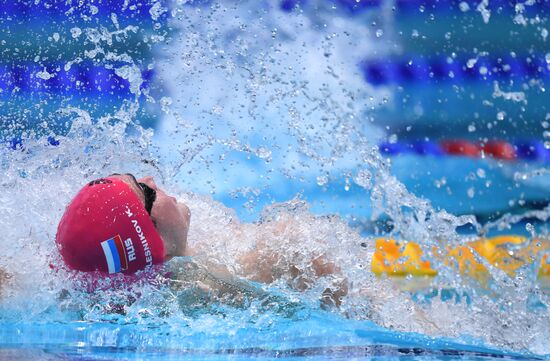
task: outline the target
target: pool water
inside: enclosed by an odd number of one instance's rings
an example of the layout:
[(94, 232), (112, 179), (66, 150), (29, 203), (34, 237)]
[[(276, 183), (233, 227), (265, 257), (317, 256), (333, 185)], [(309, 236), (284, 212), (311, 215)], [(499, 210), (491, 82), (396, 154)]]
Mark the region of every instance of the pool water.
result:
[[(540, 271), (548, 262), (549, 181), (548, 160), (549, 117), (546, 90), (550, 60), (547, 48), (548, 4), (542, 1), (350, 1), (346, 0), (220, 1), (101, 0), (85, 2), (45, 1), (5, 3), (0, 9), (2, 52), (0, 56), (0, 168), (0, 228), (0, 359), (12, 360), (349, 359), (548, 359), (550, 354), (550, 297), (547, 279)], [(158, 184), (190, 207), (192, 214), (189, 242), (198, 252), (193, 261), (205, 267), (226, 267), (235, 293), (205, 292), (197, 279), (179, 287), (168, 287), (162, 271), (155, 278), (118, 287), (91, 290), (85, 280), (64, 268), (54, 241), (57, 224), (67, 204), (83, 183), (107, 174), (125, 172), (154, 176)], [(402, 275), (372, 271), (379, 238), (396, 240), (401, 263), (428, 262), (438, 273), (420, 277), (414, 266)], [(277, 276), (270, 284), (256, 283), (240, 261), (250, 249), (259, 249), (259, 265), (275, 253), (279, 258), (272, 270)], [(526, 236), (523, 242), (483, 243), (487, 250), (474, 252), (466, 265), (445, 256), (455, 249), (472, 250), (474, 240), (497, 235)], [(339, 307), (328, 307), (320, 301), (325, 291), (345, 283), (349, 290)], [(312, 277), (312, 260), (321, 258), (336, 265), (338, 271), (322, 277)], [(291, 269), (297, 269), (307, 276), (304, 284), (297, 287)], [(450, 151), (444, 145), (457, 140), (471, 148)], [(491, 151), (490, 144), (508, 145), (508, 152)], [(517, 144), (533, 144), (536, 149), (522, 152)], [(517, 260), (526, 262), (508, 273)], [(470, 272), (468, 267), (484, 269), (481, 273)]]
[(134, 359), (139, 360), (174, 360), (187, 358), (210, 359), (228, 358), (235, 359), (350, 359), (384, 359), (405, 358), (432, 359), (510, 359), (515, 360), (542, 359), (536, 356), (502, 351), (481, 346), (462, 343), (446, 339), (435, 339), (412, 333), (400, 333), (381, 328), (367, 321), (361, 322), (342, 319), (331, 314), (314, 311), (304, 320), (275, 320), (269, 327), (258, 327), (254, 325), (242, 325), (229, 331), (224, 327), (216, 333), (191, 331), (188, 325), (177, 325), (171, 324), (149, 327), (142, 325), (122, 325), (87, 323), (83, 322), (60, 325), (28, 324), (3, 325), (2, 331), (3, 347), (2, 356), (17, 359), (31, 358), (41, 360), (73, 359), (104, 360)]

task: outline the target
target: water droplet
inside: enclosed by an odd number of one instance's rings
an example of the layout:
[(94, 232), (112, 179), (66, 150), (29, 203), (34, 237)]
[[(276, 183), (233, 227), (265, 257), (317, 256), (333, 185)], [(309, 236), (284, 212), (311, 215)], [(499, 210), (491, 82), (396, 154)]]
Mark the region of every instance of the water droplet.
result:
[(76, 27), (75, 27), (70, 30), (72, 37), (76, 39), (77, 38), (82, 34), (82, 30), (80, 28)]
[(469, 4), (465, 1), (463, 1), (459, 4), (459, 8), (462, 12), (466, 12), (470, 10)]
[(36, 73), (36, 77), (44, 80), (48, 80), (56, 76), (53, 74), (49, 73), (45, 68), (41, 71)]
[(476, 58), (472, 58), (474, 59), (469, 59), (467, 62), (466, 66), (470, 69), (474, 67), (477, 62), (478, 59)]
[(161, 4), (161, 2), (155, 2), (153, 6), (150, 8), (149, 12), (151, 16), (151, 18), (155, 21), (159, 19), (163, 13), (167, 11), (167, 9), (163, 8)]
[(479, 178), (485, 178), (486, 174), (484, 169), (480, 168), (478, 169), (477, 169), (476, 173)]
[(323, 186), (327, 184), (328, 182), (328, 177), (323, 175), (324, 176), (319, 176), (316, 178), (318, 186)]
[(159, 102), (161, 107), (161, 110), (166, 113), (168, 113), (169, 109), (169, 107), (172, 103), (172, 98), (168, 97), (162, 97)]
[(218, 105), (214, 105), (213, 107), (212, 105), (212, 113), (215, 114), (219, 115), (222, 114), (224, 109), (223, 106)]
[(141, 92), (140, 88), (143, 82), (143, 80), (140, 69), (135, 65), (126, 65), (115, 69), (115, 74), (122, 78), (127, 80), (130, 84), (130, 92), (138, 96)]
[(366, 170), (360, 170), (354, 180), (356, 184), (366, 189), (370, 188), (371, 186), (371, 182), (372, 176), (370, 172)]
[(264, 147), (259, 147), (261, 148), (258, 148), (256, 153), (260, 159), (262, 159), (268, 162), (270, 162), (272, 153), (271, 150), (268, 149)]

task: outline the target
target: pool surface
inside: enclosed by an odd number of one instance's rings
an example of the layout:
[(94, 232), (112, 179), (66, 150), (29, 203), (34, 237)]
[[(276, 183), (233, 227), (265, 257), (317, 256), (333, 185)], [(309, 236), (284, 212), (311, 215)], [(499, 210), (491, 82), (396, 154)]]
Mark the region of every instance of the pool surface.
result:
[[(0, 4), (0, 229), (0, 360), (50, 360), (309, 359), (550, 360), (550, 112), (547, 92), (550, 78), (549, 1), (467, 0), (94, 0), (87, 1), (19, 0)], [(188, 243), (197, 251), (193, 258), (202, 268), (224, 269), (231, 277), (214, 280), (234, 293), (207, 288), (204, 279), (169, 278), (167, 269), (138, 281), (112, 276), (98, 288), (64, 267), (55, 241), (56, 227), (68, 202), (84, 183), (117, 172), (153, 177), (165, 191), (190, 207), (192, 215)], [(258, 284), (243, 260), (251, 249), (259, 252), (252, 266), (270, 266), (273, 278)], [(326, 304), (326, 296), (347, 289), (339, 306)], [(318, 276), (315, 266), (323, 260), (333, 271)]]
[(259, 329), (252, 326), (244, 326), (228, 334), (191, 331), (183, 327), (179, 330), (174, 330), (174, 325), (164, 325), (153, 328), (135, 325), (119, 325), (80, 323), (58, 325), (2, 325), (2, 357), (13, 359), (61, 360), (65, 359), (106, 360), (135, 359), (140, 360), (174, 360), (191, 358), (208, 359), (370, 359), (416, 358), (421, 359), (470, 359), (491, 360), (495, 359), (528, 360), (545, 359), (534, 355), (506, 352), (490, 348), (459, 343), (447, 339), (429, 338), (418, 334), (393, 332), (379, 327), (369, 322), (350, 321), (328, 314), (313, 312), (307, 320), (298, 321), (278, 320), (266, 329)]

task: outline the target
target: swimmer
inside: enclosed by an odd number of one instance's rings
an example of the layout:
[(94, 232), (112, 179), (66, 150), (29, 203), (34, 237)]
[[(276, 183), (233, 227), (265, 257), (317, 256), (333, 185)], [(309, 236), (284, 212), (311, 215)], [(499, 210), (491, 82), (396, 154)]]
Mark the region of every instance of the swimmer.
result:
[[(215, 271), (176, 259), (194, 254), (187, 241), (191, 215), (189, 208), (164, 192), (156, 184), (152, 177), (137, 179), (132, 174), (114, 174), (104, 178), (92, 181), (83, 187), (67, 207), (58, 227), (56, 241), (61, 255), (68, 268), (79, 271), (112, 274), (117, 273), (132, 274), (138, 271), (154, 269), (158, 265), (168, 262), (176, 271), (172, 277), (172, 284), (178, 287), (198, 283), (206, 293), (216, 293), (222, 298), (234, 301), (240, 299), (236, 294), (238, 289), (248, 294), (245, 283), (233, 278), (229, 272), (221, 272), (219, 266)], [(258, 250), (243, 255), (240, 260), (249, 280), (266, 283), (274, 282), (277, 278), (274, 265), (278, 263), (278, 254), (273, 254), (258, 263)], [(322, 304), (339, 306), (347, 291), (345, 281), (333, 290), (327, 289), (321, 296)], [(320, 277), (340, 271), (336, 266), (319, 257), (311, 261), (313, 277)], [(292, 279), (291, 286), (298, 290), (306, 290), (309, 283), (303, 273), (295, 267), (290, 266), (289, 273)], [(265, 297), (265, 292), (259, 296)], [(194, 279), (189, 275), (196, 275)], [(224, 293), (230, 297), (223, 297)]]
[(92, 181), (85, 185), (67, 207), (57, 229), (56, 240), (60, 252), (67, 266), (72, 269), (87, 272), (98, 271), (108, 273), (133, 273), (137, 271), (150, 268), (155, 264), (160, 264), (173, 257), (186, 255), (187, 239), (190, 217), (190, 212), (186, 205), (177, 202), (175, 198), (169, 196), (157, 187), (151, 176), (138, 180), (131, 174), (114, 174), (108, 177)]

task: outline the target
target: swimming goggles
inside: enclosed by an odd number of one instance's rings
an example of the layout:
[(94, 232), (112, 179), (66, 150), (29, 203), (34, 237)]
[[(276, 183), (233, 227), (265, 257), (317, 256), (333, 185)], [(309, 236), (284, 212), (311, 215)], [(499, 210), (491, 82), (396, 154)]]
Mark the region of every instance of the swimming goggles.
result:
[[(133, 174), (129, 173), (124, 174), (130, 176), (133, 180), (142, 190), (144, 194), (144, 205), (146, 210), (149, 215), (151, 215), (151, 211), (154, 203), (156, 199), (156, 190), (150, 187), (146, 184), (144, 183), (138, 182), (136, 178)], [(120, 175), (122, 174), (116, 173), (110, 174), (112, 175)]]
[(139, 185), (143, 191), (145, 198), (145, 208), (149, 215), (151, 215), (152, 206), (156, 199), (156, 190), (150, 187), (146, 184), (144, 183), (138, 182)]

